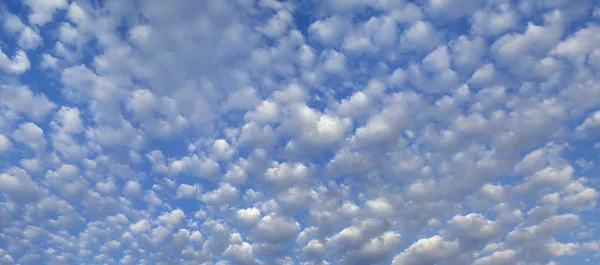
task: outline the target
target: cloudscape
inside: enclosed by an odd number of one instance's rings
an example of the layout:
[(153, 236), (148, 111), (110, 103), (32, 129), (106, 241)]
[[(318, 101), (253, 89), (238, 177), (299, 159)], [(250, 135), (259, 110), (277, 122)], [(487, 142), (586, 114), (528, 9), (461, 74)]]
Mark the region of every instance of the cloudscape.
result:
[(0, 2), (0, 265), (76, 264), (251, 265), (543, 265), (598, 264), (600, 257), (600, 213), (597, 206), (600, 147), (600, 3), (594, 0), (289, 0), (8, 0)]

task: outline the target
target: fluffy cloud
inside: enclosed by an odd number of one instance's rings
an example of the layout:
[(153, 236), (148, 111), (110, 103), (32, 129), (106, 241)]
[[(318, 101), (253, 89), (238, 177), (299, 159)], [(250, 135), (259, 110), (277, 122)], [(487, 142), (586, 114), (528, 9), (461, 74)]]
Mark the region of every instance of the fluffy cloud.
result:
[(4, 71), (8, 73), (17, 74), (21, 74), (26, 71), (31, 67), (30, 62), (26, 53), (22, 50), (17, 51), (12, 58), (11, 58), (0, 49), (0, 68)]
[(0, 15), (2, 46), (0, 56), (0, 264), (307, 264), (484, 265), (582, 263), (594, 260), (599, 249), (597, 232), (598, 166), (597, 148), (600, 61), (598, 11), (591, 1), (561, 1), (449, 0), (403, 1), (329, 0), (309, 5), (303, 1), (247, 0), (102, 1), (100, 5), (78, 0), (25, 0), (4, 6)]
[(583, 123), (575, 128), (575, 133), (580, 135), (581, 136), (582, 136), (591, 132), (588, 131), (594, 131), (594, 129), (598, 130), (597, 129), (600, 125), (600, 110), (589, 115), (583, 122)]
[(68, 3), (66, 0), (53, 0), (49, 1), (33, 0), (28, 0), (24, 2), (31, 8), (31, 13), (29, 16), (29, 20), (31, 24), (38, 25), (42, 25), (52, 20), (54, 12), (58, 9), (65, 9)]
[(406, 265), (435, 263), (458, 254), (459, 246), (457, 242), (452, 242), (444, 240), (441, 236), (436, 236), (421, 239), (414, 243), (400, 254), (394, 257), (392, 264), (397, 265)]
[(268, 242), (273, 243), (281, 243), (285, 241), (293, 239), (299, 231), (300, 227), (299, 223), (291, 219), (279, 216), (273, 215), (267, 215), (258, 222), (253, 230), (257, 238), (262, 239)]

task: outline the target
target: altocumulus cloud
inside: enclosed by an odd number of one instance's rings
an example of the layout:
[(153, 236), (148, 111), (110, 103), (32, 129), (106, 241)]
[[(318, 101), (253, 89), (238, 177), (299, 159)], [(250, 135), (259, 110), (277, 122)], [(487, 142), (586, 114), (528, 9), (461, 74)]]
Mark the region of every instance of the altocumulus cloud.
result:
[(600, 133), (600, 7), (596, 1), (492, 0), (336, 0), (314, 1), (247, 0), (103, 0), (17, 0), (0, 2), (0, 264), (137, 264), (272, 265), (379, 264), (406, 265), (530, 265), (591, 264), (600, 259), (600, 214), (597, 210)]

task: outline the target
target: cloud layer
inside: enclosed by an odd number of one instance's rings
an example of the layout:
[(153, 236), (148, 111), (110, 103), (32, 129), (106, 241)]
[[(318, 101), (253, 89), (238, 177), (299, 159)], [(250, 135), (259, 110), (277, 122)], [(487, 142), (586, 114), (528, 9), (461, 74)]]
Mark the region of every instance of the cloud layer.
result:
[(583, 264), (600, 258), (597, 163), (600, 146), (600, 7), (593, 1), (428, 0), (424, 1), (346, 0), (309, 1), (247, 0), (100, 1), (27, 0), (0, 5), (0, 264), (171, 264), (240, 265), (276, 264), (509, 265)]

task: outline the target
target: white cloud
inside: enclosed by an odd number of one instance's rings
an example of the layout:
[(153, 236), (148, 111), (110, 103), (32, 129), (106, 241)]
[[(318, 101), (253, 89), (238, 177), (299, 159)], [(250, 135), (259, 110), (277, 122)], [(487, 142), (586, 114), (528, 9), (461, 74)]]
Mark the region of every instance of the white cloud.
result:
[(517, 25), (518, 16), (509, 3), (500, 3), (490, 10), (491, 9), (481, 9), (474, 12), (471, 18), (472, 22), (471, 29), (474, 33), (481, 35), (498, 35), (516, 27)]
[(47, 113), (54, 109), (56, 105), (52, 102), (42, 93), (33, 93), (28, 87), (15, 85), (6, 85), (1, 88), (0, 94), (3, 98), (0, 101), (1, 104), (13, 110), (27, 115), (34, 120), (39, 120), (45, 117)]
[(502, 250), (504, 251), (499, 251), (495, 252), (488, 256), (477, 259), (473, 264), (476, 265), (504, 265), (513, 264), (516, 254), (517, 253), (513, 250)]
[(16, 74), (21, 74), (26, 71), (30, 69), (30, 63), (28, 59), (27, 55), (22, 49), (16, 52), (12, 59), (10, 58), (0, 49), (0, 68), (6, 72)]
[(594, 148), (599, 98), (600, 49), (596, 48), (595, 6), (589, 1), (513, 1), (447, 0), (407, 1), (328, 0), (316, 5), (269, 0), (201, 1), (107, 1), (100, 6), (82, 2), (28, 0), (0, 14), (3, 34), (0, 62), (0, 206), (0, 263), (23, 264), (353, 264), (473, 264), (477, 265), (548, 264), (562, 256), (577, 264), (593, 260), (597, 247), (593, 220), (598, 198)]
[(42, 61), (40, 64), (41, 69), (56, 68), (58, 67), (58, 59), (49, 54), (46, 54), (46, 53), (42, 55)]
[(222, 139), (219, 139), (215, 140), (212, 146), (212, 152), (214, 157), (221, 160), (227, 160), (231, 158), (235, 151), (228, 143), (226, 140)]
[(260, 101), (260, 99), (255, 88), (251, 87), (244, 87), (229, 94), (227, 102), (227, 107), (234, 110), (245, 110), (250, 109), (256, 106)]
[(45, 139), (43, 130), (35, 124), (30, 122), (28, 122), (19, 125), (17, 129), (13, 133), (13, 138), (17, 141), (25, 144), (31, 148), (37, 151), (41, 151), (45, 148), (46, 144), (46, 140)]
[(502, 231), (500, 225), (495, 222), (489, 220), (481, 214), (472, 213), (465, 215), (456, 215), (448, 222), (454, 231), (451, 231), (459, 238), (464, 238), (477, 241), (480, 240), (486, 241), (498, 235)]
[(26, 50), (34, 49), (38, 47), (42, 42), (43, 40), (39, 35), (38, 33), (34, 31), (31, 27), (25, 27), (21, 32), (18, 41), (18, 45), (22, 48)]
[(19, 17), (15, 15), (10, 13), (5, 13), (3, 19), (3, 25), (4, 29), (12, 33), (15, 33), (21, 31), (25, 26), (22, 22)]
[(471, 12), (480, 5), (484, 1), (478, 0), (430, 0), (427, 7), (427, 11), (438, 18), (443, 19), (455, 19)]
[(262, 33), (271, 38), (276, 38), (282, 36), (288, 28), (293, 21), (292, 14), (285, 10), (280, 10), (275, 14), (266, 22), (264, 26), (258, 27), (257, 30)]
[(167, 225), (174, 226), (180, 223), (185, 216), (184, 212), (182, 210), (178, 209), (176, 210), (171, 211), (173, 212), (167, 212), (157, 217), (157, 220), (164, 225)]
[(590, 114), (583, 122), (583, 123), (575, 128), (575, 133), (579, 135), (580, 136), (584, 136), (589, 133), (590, 129), (591, 130), (597, 129), (600, 125), (600, 111), (596, 111), (596, 112)]
[(246, 119), (260, 122), (274, 122), (278, 120), (279, 111), (279, 107), (276, 103), (271, 101), (265, 100), (258, 105), (254, 111), (247, 112), (245, 116)]
[(431, 23), (424, 21), (418, 21), (413, 24), (404, 32), (400, 38), (400, 47), (406, 51), (410, 50), (421, 51), (428, 51), (432, 49), (438, 45), (439, 41), (438, 33)]
[(311, 170), (306, 166), (302, 164), (298, 163), (286, 163), (279, 164), (274, 167), (268, 169), (265, 174), (265, 179), (268, 181), (281, 186), (287, 186), (296, 185), (308, 182), (311, 176)]
[(261, 211), (259, 209), (255, 208), (249, 208), (245, 209), (241, 209), (236, 212), (236, 217), (240, 220), (246, 223), (256, 223), (259, 219), (261, 215)]
[(135, 197), (140, 197), (142, 194), (142, 189), (141, 185), (137, 182), (129, 180), (125, 185), (124, 190), (124, 194), (128, 196)]
[(230, 245), (223, 253), (226, 255), (232, 256), (237, 263), (238, 264), (244, 265), (248, 265), (255, 264), (254, 255), (253, 250), (251, 245), (246, 242), (241, 243), (243, 244)]
[(239, 192), (237, 188), (233, 186), (228, 183), (223, 182), (219, 184), (219, 188), (212, 191), (206, 193), (202, 195), (202, 200), (208, 203), (211, 203), (219, 205), (222, 204), (230, 204), (238, 200), (239, 196)]
[(4, 154), (12, 150), (13, 146), (11, 141), (10, 140), (6, 135), (2, 134), (0, 134), (0, 154)]
[(293, 239), (299, 231), (300, 227), (299, 223), (292, 219), (278, 216), (274, 215), (267, 215), (260, 220), (256, 225), (253, 231), (257, 237), (271, 243), (282, 243), (289, 240)]
[(574, 58), (580, 56), (586, 55), (597, 48), (596, 43), (600, 41), (599, 36), (600, 31), (600, 27), (596, 25), (592, 24), (587, 27), (581, 29), (574, 34), (570, 36), (565, 40), (557, 44), (552, 51), (552, 53), (560, 55), (568, 56)]
[(138, 234), (146, 232), (150, 230), (150, 223), (146, 220), (141, 220), (137, 222), (130, 225), (129, 227), (131, 231), (135, 234)]
[(401, 236), (393, 231), (388, 231), (370, 240), (359, 249), (356, 254), (352, 253), (350, 256), (354, 259), (369, 263), (376, 262), (383, 260), (391, 255), (397, 249), (400, 244)]
[(393, 265), (413, 265), (427, 263), (435, 263), (455, 255), (459, 252), (459, 244), (455, 241), (451, 242), (445, 240), (441, 237), (437, 235), (432, 237), (418, 240), (400, 254), (395, 257), (392, 262)]
[(553, 216), (545, 220), (540, 224), (511, 231), (507, 236), (508, 241), (523, 241), (538, 240), (541, 238), (546, 238), (551, 237), (556, 234), (563, 232), (579, 224), (579, 216), (574, 214), (565, 214)]
[(34, 183), (29, 175), (23, 170), (19, 168), (10, 168), (7, 172), (0, 174), (0, 189), (3, 193), (6, 196), (10, 199), (17, 202), (29, 202), (34, 201), (38, 199), (42, 196), (42, 192), (38, 186)]
[(62, 106), (56, 114), (55, 116), (56, 124), (61, 131), (68, 133), (79, 133), (83, 131), (85, 127), (84, 126), (79, 109), (72, 107)]
[(59, 9), (63, 9), (67, 7), (68, 2), (65, 0), (51, 0), (47, 1), (43, 0), (26, 0), (25, 3), (30, 7), (32, 12), (29, 16), (30, 23), (38, 25), (43, 25), (52, 20), (54, 13)]
[(184, 184), (179, 185), (179, 186), (176, 191), (176, 195), (178, 198), (193, 199), (198, 198), (200, 195), (201, 191), (201, 187), (196, 184), (192, 185)]
[(457, 39), (450, 42), (450, 46), (452, 53), (452, 59), (455, 64), (461, 69), (462, 68), (473, 69), (480, 65), (484, 55), (488, 48), (484, 40), (480, 37), (476, 37), (471, 39), (464, 35), (460, 35)]
[(338, 16), (334, 16), (325, 19), (316, 21), (312, 23), (309, 27), (309, 34), (318, 40), (325, 45), (332, 45), (341, 41), (346, 32), (351, 26), (347, 18), (342, 17)]
[(559, 40), (562, 33), (562, 29), (555, 25), (546, 25), (542, 26), (532, 23), (528, 23), (524, 33), (520, 34), (516, 33), (509, 33), (505, 34), (494, 42), (491, 47), (491, 49), (497, 59), (507, 63), (522, 58), (526, 54), (534, 53), (534, 54), (546, 51), (552, 48)]

